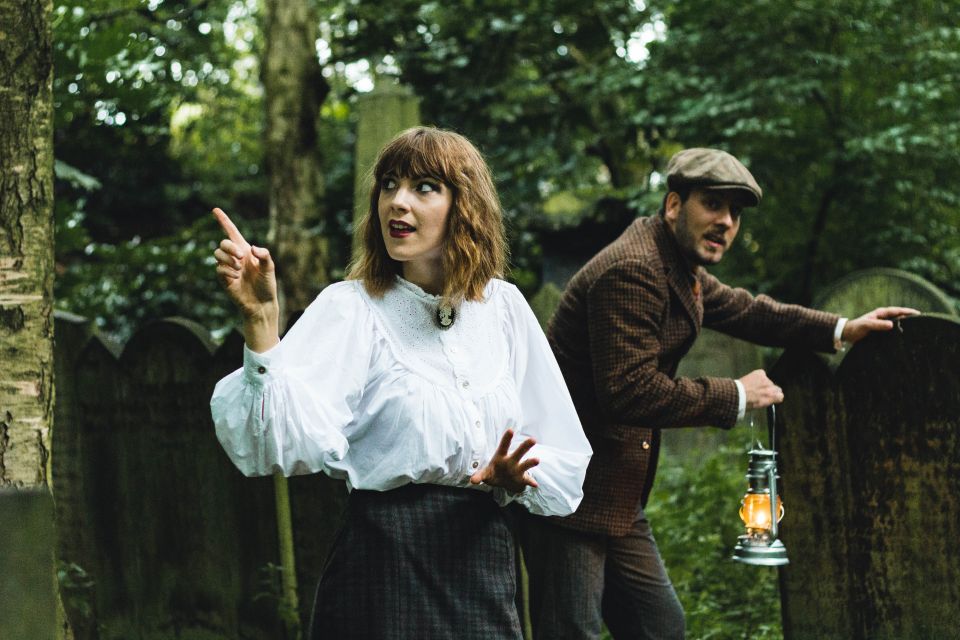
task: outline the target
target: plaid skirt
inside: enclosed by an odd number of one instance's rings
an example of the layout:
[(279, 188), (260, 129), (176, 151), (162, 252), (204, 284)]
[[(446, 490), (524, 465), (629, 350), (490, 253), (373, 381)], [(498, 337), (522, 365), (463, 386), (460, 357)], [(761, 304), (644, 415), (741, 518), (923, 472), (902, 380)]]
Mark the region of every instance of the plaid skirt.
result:
[(411, 484), (387, 492), (353, 490), (349, 498), (345, 522), (336, 539), (317, 589), (310, 631), (310, 640), (408, 640), (412, 639), (519, 640), (522, 636), (515, 600), (516, 578), (514, 540), (504, 512), (487, 493), (463, 488)]

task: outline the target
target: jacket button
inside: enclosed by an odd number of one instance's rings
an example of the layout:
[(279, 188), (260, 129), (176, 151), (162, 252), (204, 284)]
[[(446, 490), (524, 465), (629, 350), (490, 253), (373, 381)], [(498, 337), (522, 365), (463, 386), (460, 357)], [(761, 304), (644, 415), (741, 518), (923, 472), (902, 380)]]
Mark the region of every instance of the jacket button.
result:
[(643, 440), (641, 445), (642, 449), (647, 450), (649, 450), (651, 445), (649, 441), (645, 440)]

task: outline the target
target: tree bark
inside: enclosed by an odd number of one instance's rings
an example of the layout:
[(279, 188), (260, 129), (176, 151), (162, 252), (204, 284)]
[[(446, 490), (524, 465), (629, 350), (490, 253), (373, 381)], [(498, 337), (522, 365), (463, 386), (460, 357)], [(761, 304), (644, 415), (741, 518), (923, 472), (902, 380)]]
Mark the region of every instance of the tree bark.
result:
[[(318, 201), (323, 189), (316, 125), (320, 107), (329, 91), (329, 85), (323, 77), (316, 51), (317, 20), (309, 2), (302, 0), (264, 0), (264, 28), (266, 47), (263, 57), (261, 75), (265, 90), (266, 120), (265, 152), (269, 186), (270, 243), (274, 249), (278, 272), (281, 324), (285, 324), (291, 312), (304, 309), (328, 282), (328, 247), (324, 232), (325, 220)], [(283, 588), (281, 616), (286, 623), (286, 638), (301, 638), (298, 610), (296, 572), (287, 481), (282, 475), (274, 474), (276, 492)]]
[(281, 312), (285, 319), (291, 311), (302, 310), (328, 282), (327, 243), (324, 234), (324, 216), (320, 208), (319, 197), (323, 189), (316, 123), (320, 107), (330, 88), (323, 76), (316, 54), (317, 20), (308, 2), (301, 0), (266, 0), (264, 22), (266, 49), (263, 59), (262, 78), (265, 89), (266, 117), (266, 165), (269, 178), (270, 240), (275, 252), (280, 282)]
[(47, 484), (50, 434), (53, 412), (53, 184), (51, 0), (0, 0), (0, 358), (4, 364), (0, 370), (0, 486), (24, 487)]

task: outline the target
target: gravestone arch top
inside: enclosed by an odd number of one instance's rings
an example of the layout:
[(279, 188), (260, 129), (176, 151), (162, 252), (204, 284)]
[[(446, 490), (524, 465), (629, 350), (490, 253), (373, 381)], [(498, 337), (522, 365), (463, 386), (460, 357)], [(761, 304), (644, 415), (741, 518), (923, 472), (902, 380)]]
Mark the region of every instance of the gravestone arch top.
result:
[(912, 307), (924, 312), (945, 314), (953, 316), (957, 316), (957, 308), (951, 299), (937, 287), (920, 276), (901, 270), (889, 268), (871, 268), (854, 272), (840, 279), (823, 289), (817, 296), (814, 304), (815, 308), (834, 313), (850, 318), (855, 318), (877, 307), (894, 305)]

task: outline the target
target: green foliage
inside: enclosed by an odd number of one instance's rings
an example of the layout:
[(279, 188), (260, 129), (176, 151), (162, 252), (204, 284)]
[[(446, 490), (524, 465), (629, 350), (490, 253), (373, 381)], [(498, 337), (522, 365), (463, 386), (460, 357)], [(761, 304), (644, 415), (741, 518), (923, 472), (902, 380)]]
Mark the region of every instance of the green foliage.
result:
[(84, 569), (75, 563), (70, 563), (59, 561), (56, 572), (60, 596), (64, 607), (72, 618), (80, 619), (85, 624), (94, 619), (95, 594), (94, 592), (95, 582)]
[(423, 99), (421, 109), (425, 122), (455, 129), (476, 141), (495, 171), (507, 216), (518, 280), (535, 280), (539, 269), (535, 230), (557, 226), (553, 216), (542, 204), (551, 199), (578, 202), (571, 221), (578, 222), (586, 216), (623, 226), (638, 213), (637, 200), (646, 189), (651, 165), (643, 112), (644, 77), (626, 50), (650, 16), (641, 3), (546, 1), (522, 3), (501, 0), (491, 3), (423, 3), (406, 0), (385, 5), (348, 1), (335, 8), (331, 20), (334, 60), (349, 63), (369, 59), (381, 73), (396, 74)]
[(700, 461), (681, 464), (668, 458), (661, 460), (656, 483), (646, 510), (668, 572), (686, 612), (687, 636), (693, 640), (779, 640), (782, 636), (779, 598), (776, 569), (744, 565), (731, 560), (733, 547), (743, 530), (738, 511), (746, 486), (744, 476), (746, 457), (742, 451), (729, 447), (723, 447), (705, 455)]
[(787, 299), (809, 302), (816, 289), (856, 269), (873, 266), (910, 268), (957, 296), (960, 212), (958, 200), (960, 124), (955, 117), (960, 101), (960, 36), (957, 3), (932, 0), (899, 4), (886, 0), (809, 0), (801, 3), (676, 1), (657, 3), (668, 25), (666, 40), (651, 46), (649, 68), (657, 68), (659, 81), (651, 84), (650, 102), (654, 120), (669, 138), (688, 144), (725, 147), (746, 160), (766, 192), (760, 211), (745, 214), (744, 249), (732, 252), (719, 271), (754, 288), (771, 291)]
[[(222, 0), (196, 4), (176, 0), (124, 1), (104, 0), (76, 3), (69, 0), (54, 7), (55, 67), (56, 158), (99, 180), (103, 188), (84, 194), (85, 226), (96, 241), (110, 242), (162, 235), (187, 225), (210, 206), (203, 198), (211, 191), (222, 194), (216, 200), (226, 205), (242, 198), (245, 184), (256, 182), (256, 161), (249, 158), (250, 149), (242, 144), (246, 136), (258, 137), (260, 120), (258, 110), (236, 104), (249, 94), (249, 73), (242, 64), (245, 59), (253, 60), (243, 5)], [(171, 147), (177, 116), (192, 105), (217, 111), (216, 121), (208, 123), (200, 152), (210, 153), (206, 162), (194, 163)], [(58, 200), (78, 200), (75, 190), (63, 183), (58, 184)], [(234, 35), (230, 43), (224, 36), (225, 28)]]
[(55, 63), (56, 239), (57, 278), (54, 286), (58, 307), (94, 318), (101, 327), (124, 337), (141, 321), (166, 315), (184, 315), (221, 329), (226, 323), (226, 298), (217, 293), (210, 258), (215, 235), (207, 219), (212, 205), (266, 219), (265, 186), (260, 167), (262, 119), (256, 74), (254, 3), (222, 0), (198, 3), (166, 0), (134, 1), (94, 0), (80, 4), (68, 0), (54, 6)]
[[(922, 275), (958, 299), (960, 274), (960, 36), (958, 6), (953, 0), (803, 0), (793, 3), (756, 0), (571, 1), (567, 0), (366, 3), (342, 0), (324, 4), (318, 52), (331, 92), (317, 122), (325, 170), (327, 227), (319, 230), (341, 247), (331, 273), (343, 266), (352, 217), (351, 100), (365, 74), (396, 76), (421, 96), (424, 121), (462, 131), (477, 143), (495, 171), (508, 219), (517, 283), (529, 293), (538, 290), (542, 231), (603, 222), (615, 228), (658, 207), (666, 159), (683, 146), (719, 146), (745, 159), (765, 190), (763, 205), (746, 214), (738, 245), (715, 271), (727, 281), (794, 301), (809, 301), (817, 288), (862, 267), (895, 266)], [(262, 46), (256, 0), (58, 0), (53, 13), (55, 44), (57, 307), (94, 318), (103, 329), (124, 336), (146, 320), (166, 315), (185, 315), (221, 331), (231, 323), (232, 309), (213, 279), (212, 250), (221, 235), (207, 211), (219, 205), (235, 216), (251, 239), (265, 244), (267, 203), (263, 161), (263, 111), (258, 59)], [(648, 512), (673, 581), (686, 609), (690, 638), (780, 638), (774, 570), (738, 565), (728, 559), (740, 525), (735, 512), (743, 489), (741, 453), (721, 449), (695, 467), (663, 462)], [(82, 569), (65, 568), (61, 579), (82, 610), (86, 585)]]
[[(89, 242), (84, 250), (84, 259), (73, 262), (71, 266), (58, 274), (56, 307), (94, 319), (101, 330), (124, 339), (149, 320), (170, 316), (182, 316), (204, 322), (219, 337), (234, 323), (233, 307), (226, 295), (215, 283), (213, 251), (223, 236), (212, 215), (206, 215), (172, 235), (144, 241), (138, 239), (114, 244)], [(265, 235), (265, 220), (245, 222), (251, 240)], [(245, 223), (238, 215), (238, 224)]]
[[(858, 268), (893, 265), (926, 277), (956, 298), (960, 296), (960, 169), (958, 124), (960, 40), (956, 2), (924, 0), (905, 5), (887, 0), (808, 0), (798, 3), (655, 0), (638, 2), (548, 0), (447, 3), (402, 1), (387, 4), (344, 0), (323, 5), (318, 54), (331, 91), (318, 121), (326, 182), (324, 234), (333, 241), (335, 277), (346, 260), (352, 216), (352, 95), (374, 75), (398, 77), (421, 96), (424, 121), (462, 131), (481, 147), (494, 169), (507, 216), (516, 281), (530, 295), (539, 288), (542, 232), (587, 225), (621, 229), (636, 215), (657, 209), (666, 159), (682, 146), (711, 145), (729, 149), (748, 162), (766, 192), (761, 209), (747, 212), (738, 246), (716, 270), (725, 280), (792, 301), (810, 301), (818, 288)], [(263, 120), (258, 58), (262, 38), (255, 0), (93, 0), (82, 4), (63, 0), (54, 9), (56, 52), (57, 253), (61, 306), (107, 312), (108, 306), (77, 299), (110, 282), (116, 287), (99, 295), (130, 299), (112, 310), (136, 309), (142, 318), (172, 310), (217, 327), (223, 318), (175, 291), (158, 297), (172, 303), (155, 306), (104, 269), (112, 268), (111, 256), (146, 263), (148, 247), (176, 263), (176, 239), (215, 205), (254, 220), (266, 219), (266, 185), (263, 173)], [(214, 284), (206, 264), (171, 266), (191, 282)], [(133, 322), (100, 317), (106, 327)]]

